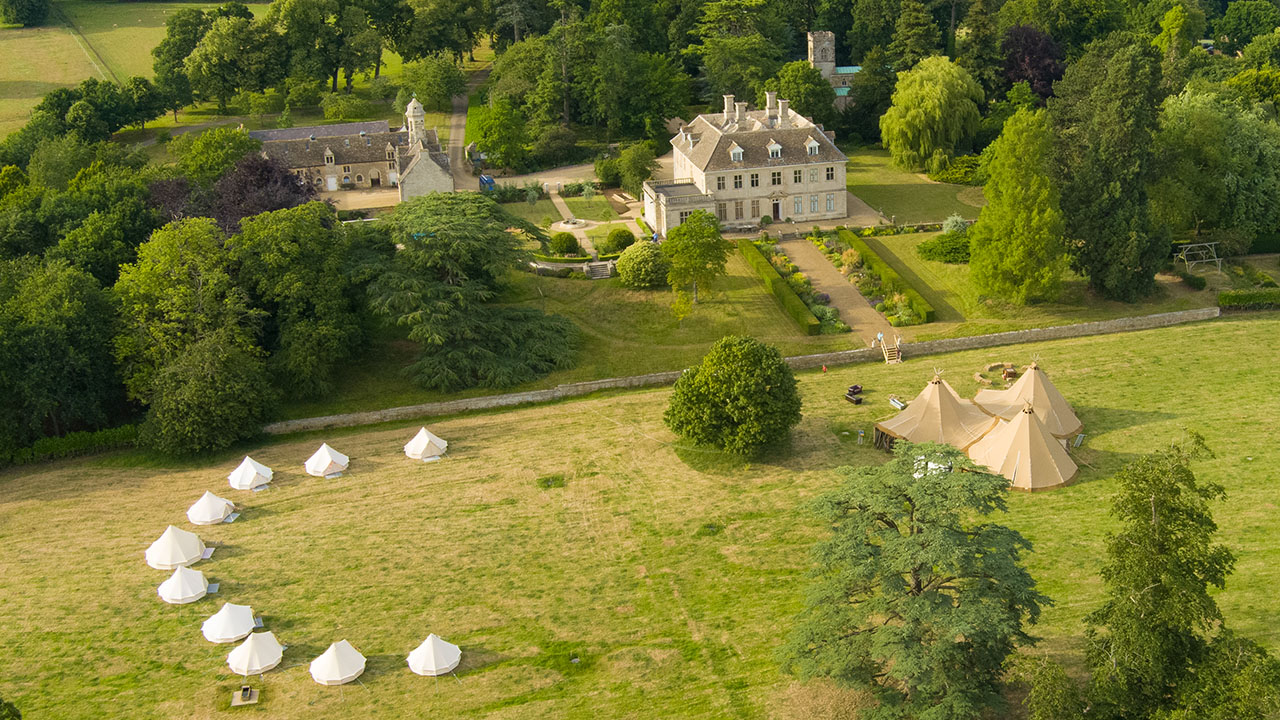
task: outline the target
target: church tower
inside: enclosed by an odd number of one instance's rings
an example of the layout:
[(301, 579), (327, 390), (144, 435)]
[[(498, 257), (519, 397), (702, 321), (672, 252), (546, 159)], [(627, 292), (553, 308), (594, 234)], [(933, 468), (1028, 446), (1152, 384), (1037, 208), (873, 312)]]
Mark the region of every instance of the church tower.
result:
[(808, 60), (811, 65), (820, 71), (823, 77), (829, 80), (835, 72), (836, 65), (835, 58), (835, 40), (834, 33), (830, 31), (817, 31), (807, 33), (808, 43)]
[(405, 114), (408, 137), (410, 147), (414, 147), (425, 140), (425, 115), (424, 108), (415, 96), (411, 99), (406, 108)]

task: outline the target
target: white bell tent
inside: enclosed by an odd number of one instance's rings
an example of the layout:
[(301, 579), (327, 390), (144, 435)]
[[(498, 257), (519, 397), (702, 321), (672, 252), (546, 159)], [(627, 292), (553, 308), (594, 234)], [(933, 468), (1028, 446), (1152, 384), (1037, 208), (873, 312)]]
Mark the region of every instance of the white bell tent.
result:
[(282, 660), (283, 648), (271, 631), (252, 633), (238, 646), (227, 655), (227, 663), (232, 672), (244, 676), (260, 674), (276, 667)]
[(190, 522), (196, 525), (212, 525), (224, 522), (234, 509), (234, 504), (230, 501), (206, 491), (187, 511), (187, 516)]
[(366, 658), (344, 639), (330, 645), (326, 651), (310, 663), (310, 673), (316, 682), (323, 685), (341, 685), (356, 679), (365, 671)]
[(216, 613), (204, 621), (201, 628), (202, 634), (211, 643), (228, 643), (238, 641), (246, 637), (253, 631), (255, 624), (252, 608), (249, 606), (226, 603)]
[(204, 597), (207, 593), (209, 583), (202, 572), (185, 567), (178, 567), (170, 578), (161, 583), (158, 589), (158, 594), (164, 602), (172, 604), (185, 604), (194, 602)]
[(169, 525), (159, 538), (151, 544), (145, 553), (146, 563), (153, 568), (161, 570), (171, 570), (175, 568), (188, 566), (200, 560), (205, 552), (205, 545), (196, 534)]
[(230, 485), (233, 489), (242, 490), (250, 490), (265, 485), (273, 479), (273, 471), (266, 466), (246, 455), (241, 463), (228, 477)]
[(411, 671), (419, 675), (428, 676), (437, 676), (445, 674), (455, 669), (461, 661), (461, 651), (459, 647), (444, 640), (434, 634), (430, 634), (425, 641), (408, 655), (408, 664)]
[(405, 455), (411, 459), (429, 462), (437, 459), (446, 452), (448, 443), (432, 433), (423, 426), (410, 442), (404, 446)]
[(349, 463), (349, 458), (333, 449), (325, 442), (305, 463), (305, 470), (310, 475), (329, 479), (340, 477), (347, 468)]

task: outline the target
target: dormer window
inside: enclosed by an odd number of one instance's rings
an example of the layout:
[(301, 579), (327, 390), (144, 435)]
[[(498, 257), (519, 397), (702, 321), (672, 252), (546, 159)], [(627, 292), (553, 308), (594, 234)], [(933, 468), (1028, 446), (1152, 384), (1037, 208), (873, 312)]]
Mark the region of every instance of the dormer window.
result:
[(394, 147), (387, 143), (386, 150), (386, 159), (390, 160), (394, 160)]
[(324, 159), (326, 165), (333, 165), (335, 161), (334, 156), (330, 150), (326, 148)]
[(735, 146), (730, 150), (731, 162), (743, 162), (743, 150), (739, 147)]
[(818, 156), (820, 145), (814, 138), (809, 138), (806, 147), (808, 156)]
[(781, 157), (782, 146), (772, 139), (767, 147), (770, 159), (777, 159)]

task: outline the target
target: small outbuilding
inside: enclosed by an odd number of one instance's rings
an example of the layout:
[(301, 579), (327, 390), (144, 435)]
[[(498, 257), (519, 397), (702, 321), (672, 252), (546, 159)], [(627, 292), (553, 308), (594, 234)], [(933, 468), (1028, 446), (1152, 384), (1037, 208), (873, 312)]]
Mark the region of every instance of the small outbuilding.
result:
[(329, 479), (340, 477), (345, 471), (349, 464), (349, 457), (338, 452), (325, 443), (305, 462), (305, 469), (307, 473), (313, 476)]
[(234, 504), (230, 501), (206, 491), (187, 511), (187, 516), (190, 522), (197, 525), (212, 525), (224, 522), (234, 509)]
[(317, 683), (328, 686), (345, 684), (359, 677), (365, 670), (366, 658), (344, 639), (330, 645), (326, 651), (310, 663), (310, 673)]
[(246, 455), (241, 463), (228, 477), (231, 488), (239, 490), (250, 490), (267, 484), (272, 480), (273, 472), (270, 468), (254, 460)]
[(161, 570), (170, 570), (191, 565), (200, 560), (205, 552), (205, 545), (196, 534), (169, 525), (161, 536), (149, 546), (145, 553), (146, 562), (151, 567)]
[(404, 447), (405, 455), (411, 459), (420, 460), (427, 462), (437, 459), (447, 451), (448, 442), (431, 433), (427, 428), (422, 427), (416, 435)]
[(207, 594), (209, 584), (202, 572), (185, 567), (178, 567), (170, 578), (161, 583), (158, 589), (158, 594), (164, 602), (172, 604), (185, 604), (197, 601)]

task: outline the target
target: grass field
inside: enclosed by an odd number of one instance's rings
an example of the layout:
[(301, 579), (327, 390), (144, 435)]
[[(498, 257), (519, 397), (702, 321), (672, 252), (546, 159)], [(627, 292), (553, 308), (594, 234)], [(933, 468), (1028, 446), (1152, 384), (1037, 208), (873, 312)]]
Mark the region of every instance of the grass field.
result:
[(563, 199), (575, 217), (591, 220), (605, 222), (615, 220), (620, 217), (603, 195), (596, 194), (589, 199), (581, 197), (567, 197)]
[(970, 279), (970, 266), (949, 264), (921, 259), (915, 249), (918, 244), (933, 237), (936, 233), (908, 235), (869, 237), (862, 239), (933, 305), (936, 312), (936, 322), (901, 329), (903, 337), (914, 340), (973, 335), (1033, 327), (1043, 327), (1173, 311), (1215, 305), (1217, 296), (1210, 290), (1193, 292), (1173, 276), (1158, 276), (1159, 290), (1152, 298), (1133, 304), (1103, 300), (1087, 292), (1085, 279), (1069, 271), (1060, 302), (1025, 306), (1021, 307), (982, 297)]
[(921, 174), (904, 172), (890, 165), (888, 151), (871, 148), (860, 148), (850, 152), (847, 173), (847, 188), (855, 195), (898, 224), (909, 224), (927, 222), (940, 222), (952, 214), (959, 214), (967, 218), (976, 218), (981, 207), (985, 202), (981, 188), (932, 182)]
[[(775, 344), (787, 355), (823, 352), (860, 347), (860, 341), (848, 335), (808, 337), (802, 336), (737, 253), (729, 261), (727, 277), (717, 282), (711, 294), (700, 293), (701, 303), (679, 324), (668, 309), (673, 297), (669, 290), (628, 290), (615, 279), (595, 281), (552, 278), (514, 272), (512, 286), (504, 301), (523, 304), (569, 317), (582, 331), (583, 344), (575, 367), (555, 373), (514, 391), (551, 387), (557, 384), (681, 369), (693, 363), (717, 340), (727, 334), (751, 335)], [(493, 393), (492, 388), (447, 395), (425, 391), (404, 380), (398, 371), (414, 359), (417, 346), (386, 336), (352, 367), (332, 396), (322, 401), (288, 406), (283, 411), (287, 419), (375, 409)]]
[(587, 235), (593, 242), (605, 240), (610, 232), (618, 228), (622, 228), (627, 230), (636, 236), (640, 231), (634, 223), (622, 222), (615, 222), (613, 223), (601, 224), (591, 228), (586, 231)]
[(546, 218), (551, 218), (552, 222), (558, 222), (562, 219), (558, 210), (550, 199), (542, 198), (532, 205), (526, 202), (504, 203), (502, 207), (512, 214), (540, 226)]
[(103, 77), (69, 29), (56, 24), (56, 18), (51, 18), (51, 24), (45, 27), (0, 29), (0, 138), (25, 125), (31, 111), (47, 93), (61, 87), (72, 86), (91, 76)]
[[(260, 681), (264, 704), (239, 714), (269, 718), (540, 717), (815, 718), (834, 698), (824, 685), (802, 687), (779, 672), (774, 652), (801, 604), (810, 547), (825, 532), (804, 503), (835, 484), (834, 467), (882, 461), (882, 454), (854, 442), (856, 432), (891, 414), (887, 394), (913, 396), (937, 366), (963, 394), (974, 392), (970, 374), (992, 360), (1026, 361), (1035, 353), (1086, 424), (1080, 480), (1073, 486), (1048, 493), (1011, 495), (1008, 523), (1033, 541), (1029, 569), (1056, 603), (1041, 617), (1039, 649), (1078, 667), (1082, 616), (1100, 602), (1098, 572), (1115, 469), (1192, 427), (1204, 431), (1218, 457), (1195, 464), (1200, 477), (1226, 484), (1228, 499), (1213, 506), (1223, 540), (1238, 557), (1237, 569), (1218, 599), (1232, 628), (1276, 650), (1280, 634), (1273, 621), (1273, 589), (1280, 580), (1280, 520), (1274, 494), (1280, 452), (1267, 430), (1279, 422), (1277, 337), (1280, 313), (1148, 331), (911, 359), (899, 366), (859, 365), (800, 375), (805, 414), (787, 450), (746, 464), (677, 444), (660, 421), (668, 390), (607, 394), (559, 404), (433, 420), (430, 427), (450, 442), (449, 457), (436, 464), (411, 463), (399, 452), (418, 422), (330, 432), (322, 437), (353, 458), (348, 475), (329, 481), (302, 476), (300, 465), (323, 438), (295, 437), (237, 449), (196, 465), (171, 465), (124, 453), (0, 474), (0, 647), (0, 695), (17, 703), (26, 717), (209, 718), (227, 715), (230, 692), (241, 683), (224, 665), (229, 647), (207, 644), (198, 625), (225, 601), (251, 604), (288, 647), (283, 664)], [(142, 551), (170, 523), (187, 526), (182, 512), (207, 488), (245, 505), (240, 521), (199, 530), (220, 549), (196, 567), (223, 585), (219, 594), (187, 606), (166, 606), (154, 594), (165, 573), (144, 566)], [(309, 679), (305, 663), (344, 637), (370, 658), (360, 685), (325, 689)], [(418, 678), (407, 671), (403, 657), (432, 631), (464, 648), (458, 680)], [(245, 451), (275, 468), (277, 483), (264, 494), (230, 491), (224, 478)], [(867, 387), (868, 403), (854, 408), (840, 397), (851, 381)], [(564, 488), (540, 489), (537, 479), (562, 474)], [(1245, 363), (1222, 368), (1241, 348), (1254, 349)]]

